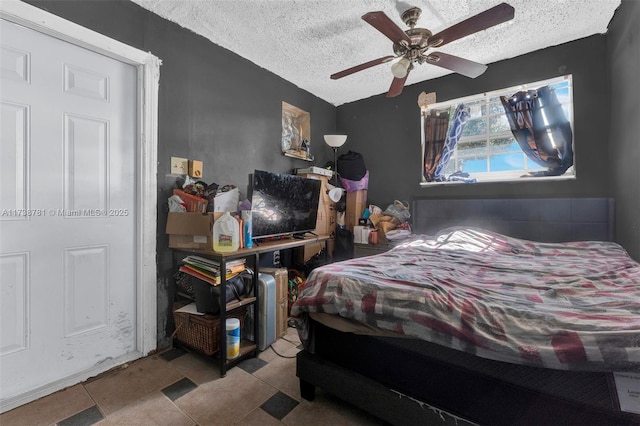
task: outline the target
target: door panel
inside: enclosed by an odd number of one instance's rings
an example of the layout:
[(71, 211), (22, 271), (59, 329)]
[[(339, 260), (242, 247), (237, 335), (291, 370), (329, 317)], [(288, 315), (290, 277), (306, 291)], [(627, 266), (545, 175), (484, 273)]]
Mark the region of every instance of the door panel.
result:
[(28, 349), (27, 332), (29, 326), (26, 305), (28, 289), (27, 285), (28, 263), (28, 253), (18, 253), (16, 254), (0, 256), (0, 277), (7, 280), (2, 286), (0, 305), (2, 311), (2, 320), (1, 325), (2, 341), (0, 347), (0, 357)]
[(0, 30), (2, 69), (0, 88), (2, 123), (0, 157), (0, 289), (1, 293), (0, 390), (3, 400), (93, 368), (100, 363), (136, 351), (135, 202), (135, 161), (137, 82), (134, 67), (18, 25), (2, 20)]
[[(2, 124), (0, 132), (1, 137), (0, 152), (0, 206), (7, 209), (25, 209), (27, 205), (26, 194), (27, 187), (26, 156), (28, 151), (27, 138), (29, 106), (0, 101), (0, 119)], [(4, 215), (0, 217), (5, 220), (23, 220), (27, 218), (20, 216), (10, 216)]]

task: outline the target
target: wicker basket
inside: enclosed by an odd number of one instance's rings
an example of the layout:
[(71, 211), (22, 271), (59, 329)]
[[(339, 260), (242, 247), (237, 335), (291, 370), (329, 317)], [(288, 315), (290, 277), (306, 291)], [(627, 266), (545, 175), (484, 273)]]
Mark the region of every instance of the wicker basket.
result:
[[(176, 328), (172, 336), (181, 343), (198, 351), (206, 355), (215, 355), (220, 349), (220, 334), (221, 332), (219, 316), (209, 315), (196, 315), (183, 312), (175, 312), (182, 306), (175, 303), (173, 311), (175, 324)], [(244, 320), (246, 312), (246, 305), (227, 313), (227, 318), (236, 318), (240, 320), (240, 330), (244, 325)]]

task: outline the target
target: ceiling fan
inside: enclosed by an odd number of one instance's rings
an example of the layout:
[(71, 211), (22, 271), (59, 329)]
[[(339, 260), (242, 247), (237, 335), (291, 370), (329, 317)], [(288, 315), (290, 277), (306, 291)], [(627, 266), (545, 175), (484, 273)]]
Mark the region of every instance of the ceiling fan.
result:
[(414, 64), (421, 64), (426, 63), (442, 67), (471, 78), (479, 76), (487, 69), (486, 65), (441, 52), (426, 52), (430, 49), (439, 47), (469, 35), (513, 19), (514, 15), (514, 8), (506, 3), (502, 3), (496, 6), (460, 22), (434, 35), (427, 29), (414, 27), (422, 12), (420, 8), (414, 7), (407, 10), (401, 15), (401, 19), (410, 28), (404, 31), (399, 27), (382, 11), (369, 12), (362, 16), (363, 20), (370, 24), (393, 42), (393, 50), (396, 56), (386, 56), (347, 69), (331, 75), (331, 79), (338, 79), (380, 64), (386, 63), (397, 58), (401, 59), (391, 66), (394, 77), (386, 97), (393, 97), (399, 95), (402, 91), (409, 72), (414, 68)]

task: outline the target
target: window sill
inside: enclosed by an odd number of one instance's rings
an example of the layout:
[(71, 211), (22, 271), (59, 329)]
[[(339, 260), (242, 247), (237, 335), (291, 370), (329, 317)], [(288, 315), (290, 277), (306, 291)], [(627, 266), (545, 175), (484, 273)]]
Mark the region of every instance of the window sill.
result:
[(530, 177), (506, 178), (500, 178), (488, 179), (486, 178), (472, 183), (468, 183), (460, 181), (434, 182), (420, 182), (421, 187), (443, 186), (448, 185), (473, 185), (485, 183), (514, 183), (529, 182), (552, 181), (573, 180), (577, 179), (575, 175), (563, 175), (559, 176)]

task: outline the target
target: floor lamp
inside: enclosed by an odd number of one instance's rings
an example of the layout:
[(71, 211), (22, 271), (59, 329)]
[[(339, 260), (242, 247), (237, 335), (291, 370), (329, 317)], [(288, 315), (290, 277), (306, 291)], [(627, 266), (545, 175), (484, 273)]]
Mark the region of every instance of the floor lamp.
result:
[(334, 186), (338, 186), (338, 177), (337, 156), (337, 152), (338, 148), (342, 146), (345, 142), (347, 138), (347, 135), (324, 135), (325, 142), (333, 149), (334, 153)]
[(329, 196), (332, 201), (336, 203), (341, 199), (343, 193), (343, 189), (339, 188), (338, 181), (337, 151), (339, 147), (345, 143), (347, 136), (345, 135), (324, 135), (325, 142), (333, 149), (334, 155), (334, 188), (330, 191), (328, 191)]

